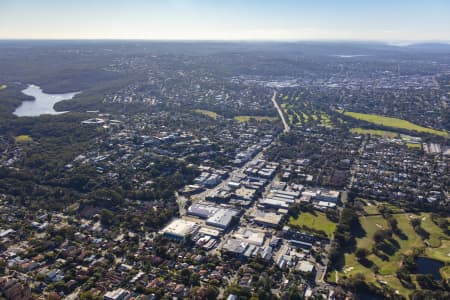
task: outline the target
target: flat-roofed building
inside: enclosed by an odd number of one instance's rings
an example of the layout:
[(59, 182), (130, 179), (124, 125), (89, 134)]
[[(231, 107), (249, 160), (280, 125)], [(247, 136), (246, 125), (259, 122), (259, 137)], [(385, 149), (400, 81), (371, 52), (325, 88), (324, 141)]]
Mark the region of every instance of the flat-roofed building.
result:
[(239, 239), (233, 239), (229, 238), (225, 243), (222, 248), (223, 251), (231, 253), (235, 255), (239, 255), (240, 256), (244, 254), (244, 253), (247, 249), (249, 245), (249, 243), (241, 240)]
[(332, 202), (322, 201), (318, 201), (314, 203), (314, 205), (317, 209), (322, 210), (328, 209), (332, 209), (336, 208), (336, 203)]
[(328, 191), (319, 191), (321, 192), (317, 194), (316, 198), (317, 200), (330, 202), (337, 203), (339, 199), (340, 193), (339, 191), (330, 190)]
[(240, 228), (237, 232), (233, 234), (234, 238), (242, 240), (256, 246), (262, 246), (264, 243), (265, 237), (265, 233), (254, 230), (252, 230), (245, 228)]
[(204, 189), (201, 185), (195, 184), (193, 185), (188, 185), (182, 188), (179, 192), (179, 194), (186, 196), (188, 196), (199, 193), (205, 190)]
[(259, 203), (265, 207), (272, 208), (283, 208), (287, 209), (289, 206), (289, 204), (287, 202), (279, 200), (277, 200), (269, 198), (265, 198), (260, 200), (259, 199)]
[(220, 208), (210, 217), (206, 220), (206, 224), (211, 226), (218, 227), (224, 229), (228, 228), (228, 227), (231, 223), (233, 217), (238, 215), (239, 211), (232, 209)]
[(232, 181), (231, 180), (226, 184), (230, 187), (234, 189), (236, 189), (240, 187), (241, 185), (241, 183), (240, 182)]
[(280, 224), (282, 217), (282, 215), (271, 212), (267, 212), (260, 210), (256, 210), (254, 221), (258, 224), (265, 226), (272, 227), (276, 227)]
[(275, 169), (264, 168), (260, 170), (259, 170), (257, 174), (262, 177), (265, 178), (272, 178), (274, 175), (276, 171)]
[(289, 240), (289, 245), (291, 245), (299, 248), (308, 249), (308, 250), (312, 248), (313, 244), (312, 243), (296, 240)]
[(214, 237), (216, 238), (220, 236), (221, 234), (222, 233), (218, 230), (206, 227), (201, 227), (199, 231), (197, 232), (201, 235)]
[(247, 200), (253, 200), (255, 196), (256, 190), (254, 189), (250, 189), (245, 187), (241, 187), (235, 191), (235, 196), (240, 199)]
[(271, 190), (271, 192), (275, 195), (282, 197), (294, 198), (298, 198), (300, 196), (300, 192), (296, 191), (289, 191), (275, 190)]
[(219, 207), (203, 202), (197, 202), (199, 203), (194, 203), (188, 208), (187, 213), (187, 214), (201, 218), (205, 219), (209, 218), (215, 214), (219, 209)]
[(302, 261), (297, 265), (296, 270), (303, 273), (315, 273), (315, 266), (312, 262), (306, 261)]
[(177, 240), (185, 240), (189, 235), (193, 235), (199, 228), (199, 227), (196, 223), (189, 221), (181, 219), (175, 219), (169, 223), (166, 227), (161, 230), (161, 233), (165, 236), (172, 239)]
[(285, 198), (276, 196), (272, 196), (271, 199), (279, 201), (282, 201), (287, 203), (290, 204), (294, 203), (296, 201), (292, 198)]

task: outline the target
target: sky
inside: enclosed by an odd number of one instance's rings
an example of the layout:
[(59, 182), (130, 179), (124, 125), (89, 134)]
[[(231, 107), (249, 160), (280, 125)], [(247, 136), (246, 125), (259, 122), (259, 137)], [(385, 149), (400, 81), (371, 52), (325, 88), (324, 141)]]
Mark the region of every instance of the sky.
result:
[(450, 0), (273, 0), (70, 0), (0, 0), (0, 39), (132, 39), (183, 40), (267, 40), (286, 41), (309, 40), (329, 40), (384, 41), (388, 42), (405, 41), (450, 41)]

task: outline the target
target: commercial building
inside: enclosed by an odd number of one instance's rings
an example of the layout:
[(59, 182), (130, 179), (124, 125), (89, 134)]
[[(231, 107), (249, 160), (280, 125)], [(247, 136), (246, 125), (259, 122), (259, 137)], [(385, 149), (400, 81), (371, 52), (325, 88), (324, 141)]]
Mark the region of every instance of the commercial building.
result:
[(261, 246), (264, 244), (265, 236), (264, 232), (262, 232), (251, 230), (246, 228), (242, 228), (236, 232), (233, 236), (235, 239), (239, 239), (247, 242), (250, 244), (257, 246)]
[(302, 261), (297, 265), (296, 270), (303, 273), (315, 273), (315, 266), (312, 262), (306, 261)]
[(167, 237), (176, 240), (185, 240), (187, 236), (192, 235), (199, 229), (199, 227), (196, 223), (181, 219), (176, 219), (171, 222), (164, 228), (161, 231), (162, 234)]
[(332, 209), (336, 208), (336, 203), (332, 202), (322, 201), (316, 201), (318, 202), (314, 202), (314, 207), (317, 209), (321, 210)]
[(221, 233), (219, 230), (212, 229), (207, 227), (201, 227), (199, 231), (198, 232), (199, 235), (204, 236), (210, 236), (216, 238), (220, 237)]
[(274, 208), (278, 209), (279, 208), (283, 208), (287, 209), (289, 206), (290, 205), (286, 202), (281, 200), (277, 200), (269, 198), (264, 198), (259, 201), (259, 203), (265, 207), (270, 208)]
[(190, 196), (201, 192), (204, 191), (204, 188), (201, 186), (197, 184), (193, 184), (195, 185), (188, 185), (184, 187), (179, 191), (179, 195), (180, 194), (184, 196)]
[(264, 226), (272, 227), (276, 227), (280, 224), (282, 217), (282, 215), (271, 212), (267, 212), (260, 210), (256, 210), (254, 221), (258, 224)]
[(228, 189), (225, 187), (218, 190), (213, 193), (206, 196), (206, 200), (208, 201), (219, 202), (223, 203), (229, 201), (232, 195), (231, 191), (228, 187)]
[(294, 199), (299, 197), (300, 196), (300, 192), (296, 191), (292, 191), (276, 190), (271, 190), (271, 193), (275, 196), (281, 197), (283, 198)]
[(329, 191), (319, 191), (321, 192), (317, 194), (316, 199), (320, 201), (324, 201), (328, 202), (337, 203), (339, 199), (340, 193), (339, 191), (335, 191), (331, 190)]
[(218, 227), (224, 229), (228, 228), (232, 221), (233, 217), (238, 215), (239, 211), (232, 209), (219, 208), (213, 215), (207, 219), (206, 224), (211, 226)]
[(207, 219), (214, 215), (219, 209), (219, 207), (203, 202), (193, 203), (189, 208), (188, 207), (187, 214), (194, 216), (196, 216), (200, 218)]
[(245, 242), (239, 239), (228, 239), (224, 245), (223, 246), (222, 250), (229, 253), (240, 256), (243, 255), (247, 248), (248, 248), (249, 244), (248, 242)]
[(300, 248), (306, 249), (308, 250), (312, 248), (313, 244), (308, 242), (305, 242), (297, 240), (289, 240), (289, 245)]
[(244, 187), (240, 187), (242, 188), (237, 189), (234, 194), (238, 199), (247, 200), (253, 200), (255, 196), (256, 191), (255, 189), (251, 189)]

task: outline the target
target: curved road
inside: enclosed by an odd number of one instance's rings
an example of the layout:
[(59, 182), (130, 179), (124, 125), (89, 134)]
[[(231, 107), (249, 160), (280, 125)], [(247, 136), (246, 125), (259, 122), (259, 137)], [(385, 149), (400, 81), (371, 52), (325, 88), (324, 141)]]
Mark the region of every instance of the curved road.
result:
[(272, 97), (272, 101), (280, 116), (284, 127), (284, 132), (288, 132), (290, 131), (290, 127), (285, 119), (284, 115), (281, 109), (276, 100), (277, 92), (278, 91), (274, 91), (274, 93)]

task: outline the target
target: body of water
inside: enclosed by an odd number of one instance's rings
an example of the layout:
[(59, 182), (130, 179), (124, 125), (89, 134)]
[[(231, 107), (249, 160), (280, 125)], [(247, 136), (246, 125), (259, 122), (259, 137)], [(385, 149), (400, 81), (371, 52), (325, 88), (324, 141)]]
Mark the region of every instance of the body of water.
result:
[(435, 280), (441, 280), (442, 278), (441, 273), (440, 275), (440, 270), (444, 265), (442, 262), (432, 259), (422, 257), (418, 257), (416, 260), (416, 274), (431, 274)]
[(344, 54), (342, 55), (333, 55), (331, 56), (342, 58), (349, 58), (364, 57), (365, 57), (370, 55), (361, 54), (353, 55), (347, 54), (349, 55)]
[(64, 100), (68, 100), (72, 99), (76, 95), (81, 92), (76, 92), (60, 94), (48, 94), (44, 93), (40, 87), (35, 85), (30, 85), (22, 91), (23, 94), (34, 97), (34, 100), (30, 101), (23, 101), (21, 105), (14, 111), (14, 115), (21, 117), (27, 116), (31, 117), (34, 116), (38, 116), (46, 114), (52, 114), (50, 115), (60, 114), (66, 112), (59, 112), (54, 110), (54, 105), (59, 102)]
[(373, 294), (368, 291), (359, 291), (361, 292), (357, 292), (355, 295), (356, 300), (384, 300), (384, 297), (374, 294)]

